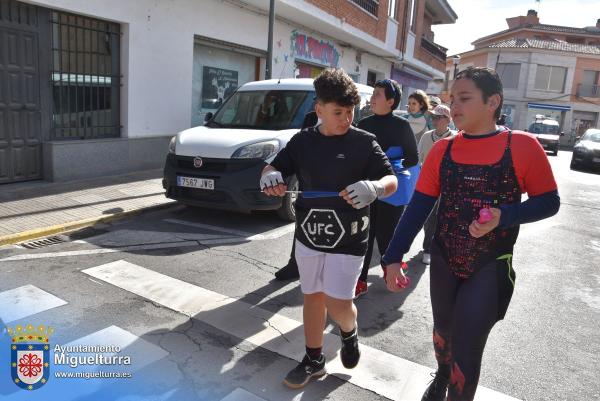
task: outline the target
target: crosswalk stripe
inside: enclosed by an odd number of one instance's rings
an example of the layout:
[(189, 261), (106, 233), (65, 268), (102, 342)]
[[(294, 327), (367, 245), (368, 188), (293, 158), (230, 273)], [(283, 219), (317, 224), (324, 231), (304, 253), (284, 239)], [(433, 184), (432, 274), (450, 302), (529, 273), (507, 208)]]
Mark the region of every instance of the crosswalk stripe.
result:
[(60, 306), (65, 305), (69, 303), (33, 285), (28, 284), (24, 286), (1, 292), (0, 295), (0, 319), (5, 323), (11, 322), (17, 320)]
[[(279, 314), (274, 314), (258, 307), (122, 260), (113, 262), (83, 270), (84, 273), (206, 323), (224, 332), (281, 355), (299, 361), (303, 358), (304, 333), (301, 323)], [(353, 384), (394, 400), (419, 400), (430, 378), (429, 374), (432, 369), (365, 345), (361, 345), (362, 351), (361, 363), (351, 371), (344, 369), (334, 350), (338, 350), (340, 343), (339, 337), (331, 333), (325, 333), (324, 346), (328, 360), (328, 371), (336, 376)], [(507, 401), (516, 399), (480, 386), (478, 390), (476, 400), (495, 401)]]
[(241, 388), (237, 388), (220, 401), (266, 401), (266, 400), (255, 395)]

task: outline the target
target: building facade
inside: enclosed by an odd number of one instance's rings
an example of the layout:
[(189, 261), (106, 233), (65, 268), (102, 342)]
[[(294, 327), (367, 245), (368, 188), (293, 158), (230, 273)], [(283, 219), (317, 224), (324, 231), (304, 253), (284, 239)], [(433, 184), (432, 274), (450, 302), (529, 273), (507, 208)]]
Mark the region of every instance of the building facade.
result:
[(600, 20), (593, 26), (582, 28), (568, 27), (540, 24), (536, 10), (529, 10), (528, 15), (507, 19), (509, 29), (479, 39), (473, 42), (474, 50), (463, 53), (455, 57), (449, 57), (446, 66), (448, 80), (445, 90), (451, 85), (454, 73), (470, 66), (485, 66), (493, 68), (498, 72), (502, 79), (504, 90), (504, 104), (503, 113), (508, 115), (508, 125), (516, 129), (527, 129), (538, 114), (558, 120), (561, 129), (565, 134), (561, 139), (562, 145), (572, 145), (577, 137), (583, 133), (587, 128), (600, 126)]
[[(0, 178), (0, 184), (39, 179), (61, 181), (162, 167), (170, 137), (180, 131), (203, 123), (206, 113), (215, 111), (235, 89), (246, 82), (264, 79), (267, 55), (268, 0), (135, 1), (105, 0), (42, 0), (30, 1), (0, 0)], [(445, 0), (276, 0), (272, 66), (272, 78), (313, 77), (326, 67), (343, 67), (357, 82), (371, 84), (379, 79), (391, 77), (399, 80), (407, 93), (414, 88), (426, 88), (430, 81), (443, 78), (445, 50), (433, 42), (430, 26), (437, 23), (453, 23), (457, 17)]]

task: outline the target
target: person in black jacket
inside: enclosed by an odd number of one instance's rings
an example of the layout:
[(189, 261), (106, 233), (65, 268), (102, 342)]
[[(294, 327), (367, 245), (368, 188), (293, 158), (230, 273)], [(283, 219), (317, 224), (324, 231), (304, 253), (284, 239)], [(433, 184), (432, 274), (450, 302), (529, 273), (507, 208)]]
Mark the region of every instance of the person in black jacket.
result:
[[(401, 150), (401, 168), (408, 168), (414, 166), (418, 163), (418, 156), (416, 140), (408, 121), (401, 117), (393, 114), (393, 110), (397, 108), (402, 96), (400, 85), (395, 81), (388, 79), (377, 81), (371, 100), (371, 109), (374, 114), (361, 120), (356, 126), (375, 135), (383, 151), (386, 152), (395, 166), (395, 170), (399, 170), (400, 160), (394, 161), (391, 152)], [(405, 206), (393, 201), (394, 197), (375, 201), (371, 206), (370, 217), (370, 227), (368, 247), (360, 277), (355, 290), (355, 299), (367, 293), (368, 289), (367, 278), (373, 251), (374, 241), (377, 240), (378, 249), (381, 254), (386, 250), (393, 235), (395, 227), (403, 213)]]

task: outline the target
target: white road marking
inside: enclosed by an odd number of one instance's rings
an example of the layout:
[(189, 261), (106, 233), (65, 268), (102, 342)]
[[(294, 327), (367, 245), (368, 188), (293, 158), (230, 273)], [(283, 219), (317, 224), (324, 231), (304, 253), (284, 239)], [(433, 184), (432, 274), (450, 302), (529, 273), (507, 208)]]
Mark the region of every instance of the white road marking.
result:
[[(222, 331), (278, 354), (299, 361), (303, 358), (304, 351), (304, 335), (301, 323), (279, 314), (274, 314), (255, 306), (122, 260), (83, 270), (84, 273), (206, 323)], [(330, 333), (325, 333), (324, 346), (328, 360), (328, 369), (329, 373), (360, 387), (377, 393), (393, 400), (419, 400), (430, 379), (432, 369), (365, 345), (361, 345), (362, 353), (361, 363), (351, 371), (343, 368), (335, 350), (340, 346), (339, 336)], [(476, 401), (514, 400), (516, 399), (480, 386), (477, 392)]]
[(29, 284), (17, 288), (1, 292), (0, 295), (0, 319), (5, 323), (11, 322), (17, 320), (60, 306), (66, 305), (68, 302), (61, 299), (35, 286)]
[(158, 249), (176, 248), (179, 247), (190, 247), (199, 246), (198, 241), (182, 241), (166, 244), (153, 244), (130, 246), (116, 249), (114, 248), (106, 248), (86, 250), (69, 251), (49, 253), (27, 254), (16, 255), (2, 259), (0, 259), (0, 262), (14, 261), (31, 260), (40, 259), (61, 257), (80, 256), (100, 254), (105, 254), (121, 252)]

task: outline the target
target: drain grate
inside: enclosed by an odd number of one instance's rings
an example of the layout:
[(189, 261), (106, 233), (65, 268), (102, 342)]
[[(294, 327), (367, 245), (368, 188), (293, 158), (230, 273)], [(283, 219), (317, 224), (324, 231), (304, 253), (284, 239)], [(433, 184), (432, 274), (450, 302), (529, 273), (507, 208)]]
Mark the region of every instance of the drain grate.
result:
[(48, 246), (54, 245), (60, 243), (66, 242), (68, 237), (62, 236), (54, 236), (52, 237), (44, 238), (44, 239), (26, 242), (19, 244), (22, 247), (28, 249), (37, 249)]

